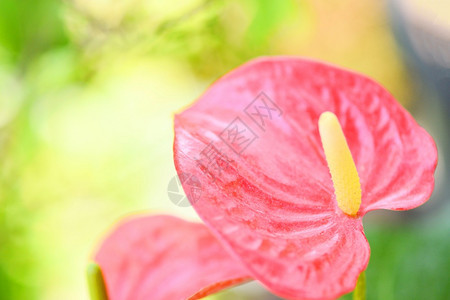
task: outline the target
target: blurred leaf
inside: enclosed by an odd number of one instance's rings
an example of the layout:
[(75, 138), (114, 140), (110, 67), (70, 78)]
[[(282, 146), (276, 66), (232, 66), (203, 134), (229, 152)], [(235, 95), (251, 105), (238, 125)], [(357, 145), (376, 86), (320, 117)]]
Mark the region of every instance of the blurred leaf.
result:
[(36, 56), (52, 47), (64, 44), (67, 40), (60, 17), (61, 2), (52, 0), (28, 1), (2, 0), (0, 3), (0, 46), (7, 50), (12, 61), (19, 62), (23, 65), (25, 65)]

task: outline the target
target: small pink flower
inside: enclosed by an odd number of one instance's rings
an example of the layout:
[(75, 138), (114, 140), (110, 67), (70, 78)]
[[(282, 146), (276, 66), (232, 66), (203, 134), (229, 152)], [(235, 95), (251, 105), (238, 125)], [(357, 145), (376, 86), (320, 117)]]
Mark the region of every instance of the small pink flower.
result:
[(158, 215), (156, 216), (138, 216), (122, 221), (102, 244), (95, 257), (96, 262), (101, 266), (107, 285), (109, 300), (142, 299), (197, 299), (233, 285), (247, 281), (251, 279), (248, 272), (236, 259), (231, 258), (216, 239), (203, 224), (189, 222), (170, 216)]

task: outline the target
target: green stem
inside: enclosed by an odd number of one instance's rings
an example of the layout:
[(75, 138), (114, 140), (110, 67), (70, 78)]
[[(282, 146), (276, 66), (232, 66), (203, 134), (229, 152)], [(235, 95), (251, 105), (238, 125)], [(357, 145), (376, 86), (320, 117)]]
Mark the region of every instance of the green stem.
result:
[(366, 278), (365, 271), (363, 271), (360, 275), (357, 282), (355, 289), (353, 293), (353, 300), (365, 300), (366, 298)]
[(89, 263), (89, 264), (87, 268), (87, 275), (89, 291), (91, 300), (108, 300), (107, 292), (103, 276), (101, 269), (99, 265), (93, 262)]

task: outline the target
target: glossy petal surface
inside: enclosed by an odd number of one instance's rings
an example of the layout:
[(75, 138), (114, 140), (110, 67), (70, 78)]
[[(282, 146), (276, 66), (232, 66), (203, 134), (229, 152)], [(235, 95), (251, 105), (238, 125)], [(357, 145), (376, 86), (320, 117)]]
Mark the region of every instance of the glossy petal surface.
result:
[[(201, 198), (192, 202), (197, 212), (214, 233), (228, 244), (257, 279), (278, 295), (294, 299), (334, 298), (353, 289), (359, 274), (366, 267), (369, 256), (369, 247), (363, 233), (361, 218), (366, 212), (375, 209), (411, 209), (426, 201), (433, 189), (437, 155), (433, 140), (393, 98), (385, 89), (366, 77), (328, 65), (312, 61), (292, 58), (275, 57), (255, 60), (231, 72), (214, 83), (194, 105), (175, 117), (174, 157), (177, 171), (193, 174), (199, 179), (203, 188)], [(355, 162), (361, 182), (362, 202), (358, 215), (354, 218), (344, 215), (337, 206), (333, 186), (318, 133), (318, 121), (320, 114), (326, 111), (332, 111), (338, 118)]]
[(119, 225), (106, 239), (94, 258), (102, 268), (110, 300), (128, 300), (151, 299), (158, 300), (197, 299), (231, 286), (250, 280), (247, 271), (223, 249), (217, 240), (203, 224), (193, 223), (169, 216), (140, 216), (128, 220)]

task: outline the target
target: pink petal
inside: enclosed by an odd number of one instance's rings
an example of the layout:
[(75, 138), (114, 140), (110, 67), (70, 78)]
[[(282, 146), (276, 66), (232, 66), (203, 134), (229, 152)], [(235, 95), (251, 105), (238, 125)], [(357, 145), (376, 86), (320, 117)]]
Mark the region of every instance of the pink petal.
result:
[[(433, 188), (433, 174), (436, 163), (436, 149), (431, 138), (393, 98), (379, 85), (363, 76), (328, 65), (308, 60), (275, 57), (255, 60), (231, 72), (212, 85), (193, 106), (175, 117), (174, 159), (178, 172), (191, 174), (198, 178), (203, 188), (200, 199), (190, 198), (191, 203), (208, 226), (236, 252), (255, 277), (279, 295), (292, 298), (334, 298), (354, 288), (358, 275), (367, 265), (369, 249), (364, 237), (360, 219), (367, 211), (378, 208), (405, 209), (416, 207), (426, 201)], [(362, 190), (362, 204), (358, 218), (350, 218), (342, 214), (336, 204), (332, 182), (325, 159), (318, 131), (318, 118), (323, 111), (335, 112), (341, 124), (360, 175)], [(261, 103), (261, 97), (273, 109), (268, 112)], [(264, 113), (266, 117), (259, 118), (254, 103)], [(237, 128), (243, 138), (232, 141)], [(315, 251), (322, 254), (311, 257)]]
[(227, 253), (216, 239), (203, 224), (188, 222), (171, 216), (140, 216), (131, 218), (119, 224), (103, 243), (96, 255), (95, 259), (103, 270), (109, 296), (111, 300), (168, 299), (172, 300), (181, 299), (197, 299), (231, 286), (250, 280), (248, 273), (240, 264)]

